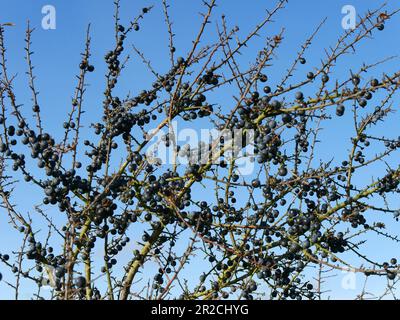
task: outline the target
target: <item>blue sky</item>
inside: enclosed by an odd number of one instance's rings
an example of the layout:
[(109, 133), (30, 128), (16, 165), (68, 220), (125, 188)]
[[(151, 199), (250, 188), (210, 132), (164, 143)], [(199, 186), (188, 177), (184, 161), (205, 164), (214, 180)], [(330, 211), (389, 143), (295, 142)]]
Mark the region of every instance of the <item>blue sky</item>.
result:
[[(17, 75), (14, 85), (18, 101), (26, 106), (26, 115), (31, 113), (30, 94), (27, 88), (26, 65), (24, 61), (24, 38), (27, 19), (36, 30), (33, 35), (33, 60), (37, 77), (36, 85), (40, 92), (39, 97), (46, 130), (57, 135), (61, 134), (61, 127), (69, 108), (84, 42), (86, 26), (91, 23), (92, 53), (91, 62), (97, 69), (89, 76), (83, 121), (88, 124), (101, 118), (105, 68), (103, 56), (113, 46), (113, 0), (54, 0), (50, 1), (32, 0), (1, 0), (0, 23), (13, 22), (16, 26), (6, 28), (6, 41), (8, 50), (9, 72)], [(309, 66), (318, 66), (324, 55), (324, 48), (334, 44), (343, 30), (341, 26), (341, 10), (344, 5), (351, 4), (356, 8), (358, 14), (362, 15), (370, 8), (377, 8), (383, 2), (374, 0), (328, 1), (309, 0), (305, 1), (291, 1), (276, 17), (276, 21), (261, 32), (259, 37), (250, 44), (239, 61), (245, 65), (252, 61), (265, 42), (265, 37), (275, 35), (284, 27), (284, 39), (268, 75), (272, 82), (281, 80), (282, 72), (289, 67), (302, 44), (324, 17), (329, 18), (306, 55)], [(125, 23), (143, 8), (154, 4), (154, 8), (140, 25), (142, 32), (134, 32), (128, 40), (142, 51), (160, 74), (169, 69), (167, 34), (160, 0), (139, 0), (135, 1), (121, 0), (121, 21)], [(350, 68), (358, 69), (363, 62), (371, 63), (400, 53), (398, 38), (400, 17), (396, 16), (388, 22), (385, 30), (369, 41), (365, 41), (359, 46), (356, 54), (348, 55), (336, 65), (334, 73), (336, 78), (344, 80), (348, 75)], [(197, 14), (202, 10), (202, 1), (174, 0), (171, 5), (170, 13), (176, 38), (177, 55), (186, 55), (202, 18)], [(231, 1), (220, 1), (212, 19), (213, 24), (225, 13), (229, 24), (240, 26), (240, 36), (246, 35), (265, 15), (265, 10), (273, 1)], [(350, 142), (348, 138), (351, 131), (352, 118), (348, 117), (339, 121), (331, 121), (320, 137), (326, 143), (321, 145), (318, 156), (323, 159), (345, 156)], [(151, 85), (153, 78), (132, 51), (127, 47), (133, 58), (119, 82), (118, 92), (134, 94)], [(0, 252), (16, 249), (15, 235), (10, 233), (4, 215), (0, 220), (0, 239)], [(37, 191), (28, 187), (20, 187), (16, 191), (16, 202), (22, 210), (31, 210)], [(375, 242), (373, 238), (364, 249), (369, 254), (380, 259), (390, 259), (393, 246)], [(55, 6), (57, 26), (55, 30), (45, 30), (41, 29), (42, 7), (49, 4)], [(353, 298), (355, 293), (340, 288), (340, 273), (337, 278), (330, 279), (327, 285), (332, 291), (332, 297)], [(390, 136), (400, 136), (398, 114), (394, 114), (386, 124), (377, 129)], [(399, 58), (375, 68), (371, 75), (379, 76), (385, 71), (394, 72), (398, 70)], [(365, 171), (357, 178), (359, 182), (371, 181), (371, 177), (384, 171), (381, 166), (373, 171)], [(215, 41), (215, 23), (209, 29), (204, 41)], [(10, 292), (3, 280), (0, 284), (0, 298), (6, 298)], [(398, 232), (398, 226), (389, 221), (391, 231)], [(225, 92), (226, 101), (232, 101), (230, 94)], [(0, 272), (7, 276), (7, 272), (0, 264)], [(377, 283), (372, 286), (378, 291), (381, 285)], [(82, 133), (90, 134), (87, 125)], [(394, 9), (392, 1), (386, 10)], [(357, 290), (363, 284), (359, 280)], [(393, 199), (400, 206), (399, 199)], [(307, 67), (299, 73), (308, 71)], [(394, 159), (393, 164), (399, 163)]]

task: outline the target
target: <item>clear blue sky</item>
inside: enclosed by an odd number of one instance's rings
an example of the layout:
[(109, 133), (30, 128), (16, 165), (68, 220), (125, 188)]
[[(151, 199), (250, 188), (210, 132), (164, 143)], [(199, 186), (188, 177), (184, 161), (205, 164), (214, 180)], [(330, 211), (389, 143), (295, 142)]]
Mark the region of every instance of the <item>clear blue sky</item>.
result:
[[(91, 22), (92, 52), (91, 62), (97, 67), (95, 73), (90, 75), (85, 105), (86, 113), (83, 118), (86, 125), (101, 117), (105, 67), (103, 60), (104, 54), (111, 48), (114, 41), (113, 32), (114, 22), (112, 17), (114, 8), (112, 0), (49, 0), (2, 0), (0, 7), (0, 23), (13, 22), (17, 26), (5, 29), (9, 60), (9, 72), (18, 74), (14, 84), (18, 102), (26, 105), (26, 115), (31, 113), (30, 94), (27, 88), (26, 65), (24, 61), (24, 39), (27, 19), (36, 30), (33, 35), (33, 58), (37, 78), (36, 85), (40, 92), (39, 97), (46, 129), (57, 135), (61, 134), (60, 129), (70, 106), (70, 100), (76, 84), (75, 78), (83, 49), (86, 26)], [(251, 44), (241, 59), (241, 63), (248, 64), (255, 56), (257, 51), (264, 43), (265, 36), (274, 35), (285, 26), (284, 42), (268, 75), (272, 82), (281, 80), (282, 71), (289, 67), (301, 45), (324, 17), (329, 18), (306, 55), (309, 66), (317, 66), (324, 54), (323, 48), (334, 44), (339, 35), (343, 33), (341, 8), (349, 3), (356, 8), (358, 14), (363, 15), (368, 8), (374, 9), (384, 2), (375, 0), (329, 1), (308, 0), (304, 1), (292, 0), (276, 18), (276, 22), (262, 32), (260, 37)], [(167, 34), (160, 0), (122, 0), (121, 20), (125, 23), (139, 12), (142, 7), (154, 5), (154, 9), (141, 24), (141, 32), (132, 33), (128, 41), (144, 52), (157, 71), (163, 73), (169, 69)], [(396, 16), (388, 22), (384, 32), (379, 33), (377, 37), (360, 45), (356, 54), (349, 55), (336, 65), (334, 75), (340, 79), (347, 77), (350, 68), (358, 69), (363, 62), (372, 63), (385, 57), (400, 54), (398, 37), (400, 29), (400, 17)], [(185, 56), (201, 20), (198, 14), (202, 9), (200, 0), (173, 0), (170, 13), (176, 37), (177, 55)], [(215, 23), (224, 12), (230, 25), (240, 25), (240, 35), (244, 35), (265, 16), (265, 10), (273, 1), (253, 1), (226, 0), (220, 1), (212, 19)], [(349, 143), (348, 137), (351, 131), (351, 118), (338, 122), (332, 121), (321, 136), (328, 142), (320, 147), (319, 156), (324, 159), (345, 156)], [(153, 79), (132, 51), (134, 58), (120, 80), (118, 90), (125, 94), (129, 92), (134, 94), (151, 85)], [(10, 234), (3, 211), (0, 221), (0, 252), (9, 252), (18, 245), (14, 234)], [(357, 290), (343, 290), (340, 285), (341, 274), (326, 283), (333, 297), (351, 298), (361, 289), (362, 281), (357, 281)], [(41, 29), (42, 7), (49, 4), (56, 8), (57, 30), (45, 30)], [(370, 241), (364, 249), (368, 254), (383, 260), (390, 260), (393, 247)], [(35, 202), (35, 191), (29, 188), (17, 190), (16, 202), (22, 210), (30, 210)], [(389, 136), (399, 136), (399, 117), (397, 113), (381, 129)], [(372, 74), (380, 76), (384, 70), (394, 72), (398, 70), (399, 58), (375, 68)], [(10, 292), (4, 281), (0, 283), (0, 298), (6, 298)], [(205, 40), (215, 40), (215, 25), (210, 25)], [(383, 171), (368, 171), (359, 181), (371, 181), (372, 175)], [(398, 225), (388, 225), (393, 232), (399, 231)], [(0, 270), (6, 277), (10, 274), (0, 264)], [(386, 9), (394, 9), (393, 0)], [(380, 289), (379, 283), (373, 285), (376, 291)], [(400, 207), (399, 199), (393, 199)], [(88, 132), (86, 127), (83, 132)]]

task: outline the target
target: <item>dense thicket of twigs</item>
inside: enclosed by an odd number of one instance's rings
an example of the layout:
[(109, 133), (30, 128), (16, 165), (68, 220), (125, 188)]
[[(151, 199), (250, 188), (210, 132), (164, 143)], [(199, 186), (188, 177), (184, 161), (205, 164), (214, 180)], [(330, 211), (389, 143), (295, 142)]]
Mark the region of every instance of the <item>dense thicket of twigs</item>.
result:
[[(319, 66), (310, 66), (308, 74), (297, 75), (298, 66), (306, 63), (307, 52), (323, 23), (305, 41), (291, 67), (281, 74), (270, 75), (267, 68), (284, 38), (283, 31), (266, 39), (250, 67), (243, 66), (236, 60), (250, 42), (261, 40), (257, 36), (285, 6), (286, 1), (279, 1), (245, 38), (238, 39), (238, 27), (230, 28), (224, 15), (218, 23), (217, 43), (205, 43), (203, 39), (208, 30), (216, 0), (205, 1), (200, 28), (185, 57), (177, 57), (174, 46), (175, 32), (166, 0), (156, 8), (146, 8), (131, 22), (123, 25), (119, 17), (120, 4), (117, 0), (115, 16), (115, 46), (104, 56), (108, 69), (105, 85), (102, 122), (91, 124), (95, 134), (91, 137), (82, 136), (80, 127), (90, 125), (81, 121), (88, 77), (95, 69), (91, 62), (90, 32), (89, 28), (69, 115), (64, 125), (64, 138), (58, 142), (40, 119), (45, 107), (40, 105), (33, 69), (31, 42), (32, 28), (26, 30), (26, 58), (33, 112), (19, 101), (13, 87), (14, 77), (7, 67), (7, 31), (0, 25), (0, 147), (1, 171), (0, 190), (2, 214), (8, 214), (10, 224), (22, 240), (21, 251), (1, 254), (2, 267), (10, 267), (16, 279), (6, 279), (18, 299), (21, 281), (31, 281), (39, 287), (33, 298), (41, 298), (41, 286), (50, 285), (54, 299), (209, 299), (228, 298), (254, 299), (260, 292), (273, 299), (318, 299), (323, 289), (310, 283), (322, 269), (351, 269), (362, 274), (388, 277), (390, 289), (396, 281), (398, 269), (397, 261), (374, 261), (359, 252), (359, 237), (369, 232), (398, 242), (397, 236), (386, 233), (384, 224), (376, 221), (380, 214), (400, 215), (385, 196), (399, 193), (400, 168), (388, 166), (386, 172), (369, 184), (359, 185), (352, 180), (358, 171), (390, 157), (400, 146), (399, 138), (370, 133), (372, 128), (392, 114), (392, 98), (399, 88), (399, 72), (387, 73), (375, 79), (368, 74), (379, 62), (352, 70), (344, 82), (331, 78), (334, 65), (343, 56), (356, 50), (359, 43), (382, 30), (395, 12), (386, 12), (383, 7), (369, 12), (360, 20), (354, 30), (345, 31), (334, 46), (328, 49)], [(210, 142), (205, 148), (219, 151), (204, 162), (166, 166), (151, 159), (145, 152), (152, 138), (176, 121), (194, 124), (202, 118), (220, 130), (240, 129), (256, 134), (253, 141), (255, 173), (251, 176), (241, 175), (237, 169), (238, 157), (227, 157), (214, 161), (231, 147), (220, 138)], [(153, 69), (145, 54), (134, 46), (135, 58), (143, 60), (155, 79), (153, 86), (134, 96), (121, 97), (114, 93), (121, 74), (129, 61), (125, 48), (130, 48), (129, 35), (140, 30), (141, 19), (151, 19), (151, 10), (163, 10), (169, 38), (171, 69), (162, 74)], [(315, 166), (319, 129), (333, 119), (341, 116), (354, 118), (354, 134), (351, 138), (352, 147), (346, 159), (337, 159)], [(17, 198), (13, 197), (14, 187), (24, 184), (34, 185), (42, 191), (43, 199), (37, 199), (35, 218), (19, 210)], [(180, 155), (191, 155), (188, 149), (175, 144), (174, 133), (171, 129), (162, 141)], [(235, 90), (235, 105), (212, 100), (228, 87)], [(49, 228), (47, 237), (33, 229), (32, 219), (41, 219)], [(53, 223), (53, 215), (62, 215), (66, 221), (61, 228)], [(21, 173), (26, 181), (14, 181), (14, 171)], [(269, 86), (270, 77), (281, 80), (278, 86)], [(128, 264), (118, 257), (123, 252), (130, 257)], [(341, 256), (346, 252), (356, 264), (351, 264)], [(187, 268), (191, 270), (189, 280), (181, 276)], [(92, 253), (100, 247), (103, 258)], [(191, 192), (195, 189), (207, 188), (207, 192)], [(292, 84), (295, 73), (301, 81)], [(374, 223), (367, 219), (373, 211)]]

